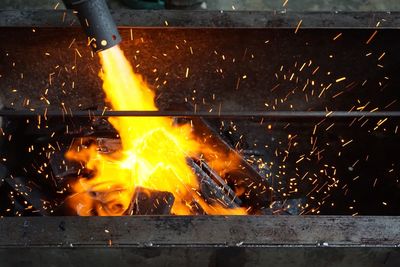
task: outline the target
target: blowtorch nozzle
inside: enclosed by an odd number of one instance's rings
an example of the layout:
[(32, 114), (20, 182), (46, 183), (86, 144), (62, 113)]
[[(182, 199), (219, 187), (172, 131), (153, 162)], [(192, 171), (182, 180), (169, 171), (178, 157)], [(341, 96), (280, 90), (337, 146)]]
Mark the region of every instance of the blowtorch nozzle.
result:
[(105, 1), (106, 0), (62, 0), (68, 9), (72, 9), (78, 14), (76, 14), (88, 38), (88, 41), (93, 50), (97, 52), (107, 49), (119, 44), (122, 41), (116, 25), (112, 17), (109, 9)]

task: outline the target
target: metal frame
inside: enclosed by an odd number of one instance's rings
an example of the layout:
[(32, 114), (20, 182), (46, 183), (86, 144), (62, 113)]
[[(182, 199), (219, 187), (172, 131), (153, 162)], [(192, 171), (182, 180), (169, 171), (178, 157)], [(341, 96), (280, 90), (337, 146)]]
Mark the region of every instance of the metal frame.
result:
[[(400, 28), (400, 12), (295, 12), (273, 11), (187, 11), (165, 10), (149, 10), (145, 11), (141, 10), (113, 10), (112, 14), (118, 26), (135, 27), (175, 27), (196, 28), (200, 27), (213, 28), (296, 28), (301, 20), (301, 28), (359, 28), (370, 29), (375, 28), (389, 29), (391, 28), (396, 29)], [(29, 10), (25, 11), (17, 10), (0, 10), (0, 27), (69, 27), (74, 26), (79, 27), (79, 22), (71, 11), (37, 10)]]
[(39, 116), (50, 117), (130, 117), (168, 117), (191, 118), (235, 118), (239, 119), (252, 118), (259, 118), (280, 119), (284, 120), (289, 119), (318, 119), (331, 118), (335, 119), (348, 118), (400, 118), (400, 111), (378, 111), (374, 112), (368, 111), (288, 111), (263, 111), (253, 112), (249, 111), (241, 112), (212, 112), (178, 111), (133, 111), (129, 110), (123, 111), (92, 110), (84, 111), (76, 111), (69, 113), (62, 111), (47, 111), (13, 110), (0, 110), (0, 116), (9, 117), (35, 117)]
[(1, 266), (124, 266), (279, 266), (350, 266), (359, 267), (374, 266), (397, 267), (400, 263), (400, 220), (395, 217), (349, 217), (309, 216), (304, 217), (290, 216), (239, 216), (157, 217), (138, 216), (134, 217), (55, 217), (33, 218), (0, 218), (0, 254)]
[[(139, 264), (150, 266), (179, 266), (183, 265), (200, 266), (218, 266), (234, 262), (228, 266), (250, 266), (283, 263), (287, 266), (334, 266), (338, 263), (348, 266), (400, 266), (400, 221), (399, 217), (325, 216), (255, 216), (139, 217), (96, 217), (86, 218), (80, 217), (0, 218), (0, 266), (49, 266), (75, 266), (89, 263), (104, 267), (107, 263), (119, 266), (132, 266)], [(243, 11), (239, 12), (199, 11), (143, 11), (119, 10), (112, 13), (119, 26), (130, 27), (174, 27), (279, 28), (296, 28), (301, 20), (301, 28), (325, 28), (400, 29), (400, 12), (307, 12), (303, 13), (289, 12), (255, 12)], [(0, 27), (79, 27), (77, 20), (70, 11), (0, 11)], [(353, 116), (385, 116), (389, 114), (358, 113)], [(249, 116), (267, 116), (272, 115), (262, 113)], [(323, 112), (316, 115), (326, 117), (327, 113)], [(397, 112), (391, 115), (399, 116)], [(113, 115), (109, 113), (100, 115)]]
[(306, 216), (302, 217), (294, 216), (134, 216), (132, 217), (56, 217), (6, 218), (0, 219), (0, 249), (18, 247), (107, 247), (111, 246), (122, 247), (180, 247), (184, 246), (195, 247), (275, 247), (279, 246), (290, 247), (378, 247), (396, 248), (400, 246), (400, 220), (396, 217)]

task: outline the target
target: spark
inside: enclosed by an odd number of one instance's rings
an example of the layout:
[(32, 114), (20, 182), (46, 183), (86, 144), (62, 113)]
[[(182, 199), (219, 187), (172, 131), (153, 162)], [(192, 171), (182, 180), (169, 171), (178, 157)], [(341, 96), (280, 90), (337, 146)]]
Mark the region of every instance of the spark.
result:
[(354, 141), (352, 140), (351, 140), (347, 142), (342, 145), (342, 147), (344, 147), (348, 145)]
[(341, 37), (342, 35), (342, 33), (340, 33), (334, 37), (333, 40), (334, 41), (335, 41)]
[(82, 56), (78, 49), (76, 47), (75, 50), (79, 57), (82, 58)]
[(240, 85), (240, 81), (241, 79), (242, 78), (238, 77), (236, 85), (236, 90), (238, 90)]
[(374, 32), (366, 42), (367, 45), (371, 43), (371, 42), (377, 34), (378, 32), (378, 30), (375, 30)]
[(298, 30), (299, 30), (301, 25), (303, 21), (304, 20), (300, 20), (295, 30), (295, 34), (297, 34)]
[(343, 81), (347, 79), (346, 77), (342, 77), (337, 79), (336, 78), (336, 83), (342, 82)]

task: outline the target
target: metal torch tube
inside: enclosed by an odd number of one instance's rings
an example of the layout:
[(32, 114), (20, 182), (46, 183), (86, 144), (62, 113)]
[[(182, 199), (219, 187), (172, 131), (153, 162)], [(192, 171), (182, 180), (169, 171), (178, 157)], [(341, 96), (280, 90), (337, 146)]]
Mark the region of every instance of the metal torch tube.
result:
[(88, 38), (88, 42), (94, 51), (98, 52), (112, 47), (119, 44), (121, 41), (121, 37), (105, 0), (63, 0), (67, 8), (72, 9), (76, 12), (80, 22)]

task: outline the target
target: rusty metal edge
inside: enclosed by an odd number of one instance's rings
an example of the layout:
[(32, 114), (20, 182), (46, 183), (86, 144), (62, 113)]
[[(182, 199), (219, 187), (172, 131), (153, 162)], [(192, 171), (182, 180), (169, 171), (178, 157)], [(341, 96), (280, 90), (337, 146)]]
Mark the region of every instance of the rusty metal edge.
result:
[(308, 216), (135, 216), (131, 217), (24, 217), (4, 218), (0, 219), (0, 249), (22, 247), (26, 248), (45, 247), (67, 248), (74, 247), (159, 247), (345, 247), (387, 247), (396, 248), (400, 247), (400, 217), (394, 217)]
[[(112, 14), (118, 25), (122, 27), (130, 27), (171, 28), (177, 27), (194, 28), (296, 28), (300, 23), (301, 28), (349, 28), (372, 29), (396, 29), (400, 28), (400, 12), (296, 12), (274, 11), (201, 11), (155, 10), (113, 10)], [(78, 27), (79, 24), (72, 12), (63, 10), (0, 10), (0, 27), (69, 27), (74, 26)]]

